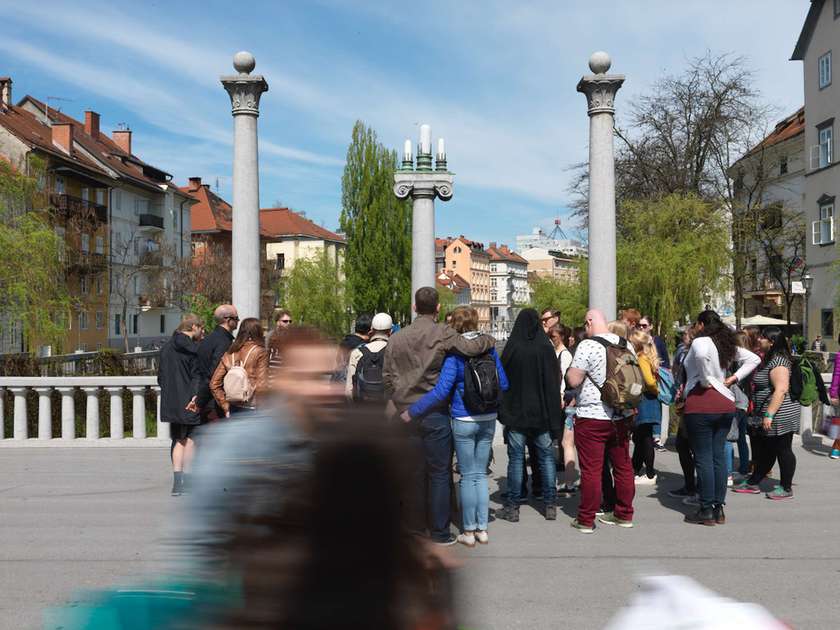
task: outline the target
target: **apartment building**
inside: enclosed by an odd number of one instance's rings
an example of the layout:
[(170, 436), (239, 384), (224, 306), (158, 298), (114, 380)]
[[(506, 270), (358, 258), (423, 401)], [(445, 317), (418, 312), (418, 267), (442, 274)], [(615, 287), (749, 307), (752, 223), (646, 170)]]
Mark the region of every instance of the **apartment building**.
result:
[[(741, 253), (745, 261), (745, 271), (741, 289), (743, 317), (761, 315), (781, 319), (787, 316), (786, 293), (791, 296), (791, 320), (802, 323), (804, 315), (804, 295), (792, 293), (801, 285), (801, 277), (807, 269), (805, 260), (806, 232), (811, 226), (801, 226), (799, 219), (802, 215), (806, 168), (805, 135), (805, 110), (802, 108), (777, 123), (772, 132), (747, 154), (738, 160), (729, 170), (730, 177), (734, 181), (736, 225), (745, 225), (749, 230), (735, 230), (734, 245)], [(748, 213), (753, 219), (739, 222), (737, 213)]]
[(141, 160), (132, 150), (132, 131), (126, 128), (113, 130), (110, 136), (100, 129), (100, 115), (88, 110), (83, 123), (31, 96), (25, 96), (18, 104), (18, 108), (29, 113), (47, 128), (57, 128), (76, 153), (105, 173), (108, 181), (107, 194), (95, 193), (107, 208), (107, 269), (109, 286), (106, 322), (107, 344), (116, 348), (158, 346), (170, 336), (183, 312), (172, 298), (167, 272), (191, 254), (190, 207), (194, 200), (174, 185), (170, 174)]
[(806, 153), (806, 167), (804, 178), (803, 210), (810, 228), (807, 241), (806, 258), (809, 272), (813, 278), (813, 288), (809, 293), (808, 324), (809, 338), (821, 334), (831, 350), (838, 350), (835, 316), (837, 276), (833, 266), (837, 257), (835, 216), (840, 190), (840, 173), (833, 134), (840, 121), (840, 82), (833, 80), (833, 52), (836, 48), (840, 55), (840, 0), (811, 0), (811, 5), (791, 59), (803, 62), (804, 94), (804, 141)]
[(443, 247), (443, 270), (460, 275), (470, 286), (471, 305), (478, 311), (479, 319), (479, 329), (484, 330), (489, 329), (491, 321), (490, 314), (490, 257), (482, 243), (468, 239), (462, 235), (456, 238), (438, 239), (436, 245), (446, 243)]
[(512, 325), (522, 305), (530, 303), (530, 290), (528, 280), (528, 261), (504, 244), (498, 246), (491, 242), (487, 250), (490, 258), (490, 318), (492, 327)]
[(113, 182), (107, 172), (93, 160), (75, 143), (72, 125), (63, 122), (50, 124), (27, 109), (12, 104), (12, 79), (4, 76), (0, 81), (0, 157), (21, 172), (30, 173), (33, 155), (39, 157), (45, 166), (44, 187), (53, 218), (55, 230), (62, 238), (64, 246), (60, 253), (64, 266), (64, 281), (71, 299), (69, 312), (56, 314), (67, 325), (63, 339), (53, 346), (37, 348), (26, 348), (20, 322), (5, 322), (3, 334), (0, 338), (0, 353), (34, 351), (57, 353), (99, 349), (108, 343), (107, 325), (110, 289), (108, 274), (109, 236), (108, 232), (109, 192)]
[(533, 247), (522, 251), (520, 255), (528, 262), (528, 273), (534, 277), (543, 278), (549, 278), (562, 283), (576, 283), (579, 276), (579, 259), (566, 254), (560, 251), (537, 247)]

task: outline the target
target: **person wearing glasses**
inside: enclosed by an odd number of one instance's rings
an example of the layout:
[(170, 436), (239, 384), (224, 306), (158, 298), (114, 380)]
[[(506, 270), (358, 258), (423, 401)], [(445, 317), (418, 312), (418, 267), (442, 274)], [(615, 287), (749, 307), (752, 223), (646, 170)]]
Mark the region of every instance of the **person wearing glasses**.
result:
[(545, 309), (542, 313), (540, 317), (540, 321), (542, 325), (544, 332), (548, 335), (550, 329), (555, 326), (559, 324), (559, 313), (550, 309)]
[(200, 411), (204, 422), (222, 417), (221, 408), (216, 404), (209, 387), (210, 380), (222, 357), (228, 350), (234, 339), (233, 333), (239, 325), (239, 318), (236, 308), (229, 304), (223, 304), (216, 308), (213, 315), (216, 327), (200, 344), (197, 351), (196, 364), (196, 369), (198, 380), (198, 393), (196, 401), (196, 405)]
[(273, 374), (279, 369), (281, 362), (283, 340), (288, 333), (291, 327), (293, 322), (291, 314), (287, 309), (280, 309), (275, 316), (275, 328), (266, 337), (266, 348), (269, 358), (269, 375)]

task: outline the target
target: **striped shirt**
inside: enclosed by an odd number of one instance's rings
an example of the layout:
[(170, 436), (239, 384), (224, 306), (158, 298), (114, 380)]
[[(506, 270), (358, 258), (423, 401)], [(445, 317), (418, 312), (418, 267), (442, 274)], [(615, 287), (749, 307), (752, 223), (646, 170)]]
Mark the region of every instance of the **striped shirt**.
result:
[[(773, 388), (770, 378), (770, 372), (777, 367), (784, 367), (790, 372), (792, 366), (790, 360), (783, 356), (777, 355), (755, 372), (753, 380), (755, 391), (755, 408), (757, 416), (763, 416), (772, 398)], [(791, 433), (799, 433), (800, 427), (801, 405), (790, 398), (790, 392), (786, 392), (781, 406), (774, 416), (771, 427), (765, 434), (775, 436)]]

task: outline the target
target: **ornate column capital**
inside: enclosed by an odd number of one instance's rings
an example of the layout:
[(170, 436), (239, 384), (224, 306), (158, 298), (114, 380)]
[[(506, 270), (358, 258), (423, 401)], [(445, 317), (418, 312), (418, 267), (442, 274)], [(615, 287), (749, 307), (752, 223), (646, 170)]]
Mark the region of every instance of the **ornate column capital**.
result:
[(424, 198), (431, 199), (439, 198), (443, 201), (448, 201), (453, 195), (454, 178), (452, 173), (432, 171), (396, 171), (394, 177), (395, 181), (394, 192), (398, 198), (403, 199), (410, 197), (415, 200)]
[(239, 52), (234, 56), (233, 67), (239, 74), (221, 77), (221, 82), (231, 99), (232, 111), (233, 116), (241, 114), (259, 116), (259, 102), (261, 94), (268, 90), (268, 84), (261, 75), (250, 76), (250, 72), (255, 68), (254, 56), (247, 52)]
[(595, 74), (582, 77), (577, 86), (577, 91), (586, 94), (589, 116), (601, 113), (608, 113), (612, 115), (615, 111), (614, 106), (615, 95), (622, 85), (625, 79), (624, 75)]

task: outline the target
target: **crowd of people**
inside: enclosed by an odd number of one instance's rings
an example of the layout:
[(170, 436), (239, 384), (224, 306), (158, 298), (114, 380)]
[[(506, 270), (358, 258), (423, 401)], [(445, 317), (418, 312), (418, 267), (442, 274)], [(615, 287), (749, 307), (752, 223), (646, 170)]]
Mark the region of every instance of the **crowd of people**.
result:
[[(489, 482), (498, 423), (507, 452), (507, 474), (494, 517), (518, 523), (520, 506), (533, 498), (547, 520), (556, 520), (558, 499), (580, 495), (577, 515), (570, 524), (581, 533), (593, 533), (597, 523), (633, 528), (635, 486), (658, 484), (655, 454), (665, 448), (674, 411), (675, 444), (683, 474), (683, 486), (662, 490), (696, 509), (685, 516), (686, 523), (724, 525), (727, 488), (746, 494), (760, 494), (760, 485), (778, 463), (780, 483), (765, 494), (774, 501), (792, 498), (796, 462), (791, 437), (799, 431), (801, 375), (787, 336), (780, 329), (732, 331), (714, 311), (706, 310), (678, 334), (672, 363), (664, 339), (655, 333), (654, 322), (634, 309), (626, 309), (611, 323), (597, 310), (589, 310), (582, 327), (569, 328), (554, 309), (522, 309), (500, 355), (493, 338), (478, 331), (478, 313), (469, 306), (458, 307), (441, 319), (437, 291), (427, 286), (414, 295), (415, 321), (400, 331), (388, 313), (358, 314), (352, 331), (339, 344), (330, 367), (321, 374), (340, 393), (346, 407), (355, 407), (400, 429), (416, 462), (401, 507), (404, 527), (436, 544), (488, 544), (491, 517)], [(171, 423), (174, 496), (187, 492), (195, 447), (194, 430), (205, 424), (254, 412), (279, 388), (278, 374), (284, 364), (284, 346), (311, 335), (293, 324), (291, 312), (281, 310), (267, 339), (257, 318), (240, 319), (233, 305), (220, 305), (214, 313), (216, 327), (207, 337), (197, 316), (186, 316), (161, 354), (162, 420)], [(830, 391), (818, 393), (827, 402), (836, 403), (840, 389), (840, 369), (836, 369)], [(840, 456), (840, 439), (833, 446), (832, 457)]]

